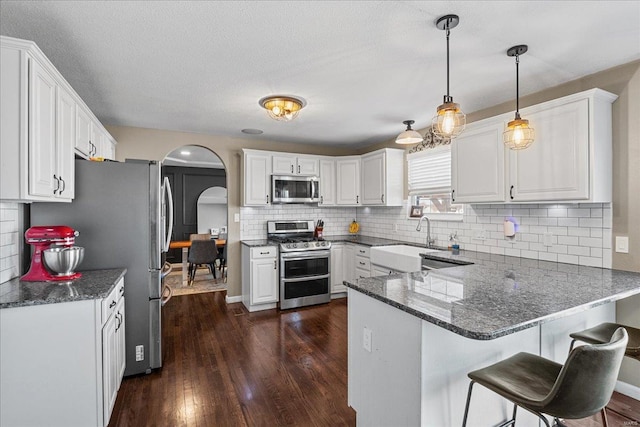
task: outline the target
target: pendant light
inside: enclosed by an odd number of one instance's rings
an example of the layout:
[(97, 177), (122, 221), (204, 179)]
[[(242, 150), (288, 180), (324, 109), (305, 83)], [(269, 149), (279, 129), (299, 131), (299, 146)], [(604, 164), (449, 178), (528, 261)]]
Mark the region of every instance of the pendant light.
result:
[(411, 126), (414, 122), (414, 120), (406, 120), (402, 122), (407, 126), (407, 129), (400, 134), (398, 136), (395, 141), (398, 144), (406, 145), (409, 144), (416, 144), (423, 141), (423, 138), (421, 134), (411, 128)]
[(515, 150), (525, 149), (533, 143), (535, 134), (533, 129), (529, 127), (529, 121), (520, 117), (519, 108), (519, 56), (528, 51), (528, 45), (518, 45), (512, 47), (507, 50), (507, 56), (516, 58), (516, 107), (515, 118), (507, 124), (507, 128), (503, 134), (503, 141), (510, 149)]
[(453, 98), (449, 94), (449, 43), (450, 29), (455, 28), (459, 22), (459, 16), (451, 14), (439, 18), (436, 22), (436, 28), (446, 31), (447, 51), (447, 92), (444, 97), (443, 104), (437, 108), (437, 113), (432, 121), (434, 133), (438, 136), (445, 138), (454, 138), (460, 134), (464, 129), (466, 122), (465, 114), (460, 109), (459, 104), (453, 102)]
[(271, 96), (265, 97), (259, 100), (259, 105), (266, 109), (269, 116), (275, 120), (282, 121), (291, 121), (296, 118), (299, 112), (307, 103), (301, 98), (289, 96), (283, 96), (279, 95), (277, 96)]

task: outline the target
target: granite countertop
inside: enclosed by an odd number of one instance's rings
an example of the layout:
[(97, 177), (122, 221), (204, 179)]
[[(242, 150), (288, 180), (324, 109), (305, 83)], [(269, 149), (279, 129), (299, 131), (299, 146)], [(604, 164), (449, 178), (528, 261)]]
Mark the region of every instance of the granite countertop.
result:
[(355, 283), (345, 282), (347, 286), (406, 312), (468, 338), (483, 340), (490, 340), (600, 305), (640, 293), (640, 273), (606, 269), (465, 251), (461, 251), (457, 254), (447, 251), (427, 253), (426, 257), (461, 262), (471, 262), (475, 264), (441, 269), (362, 279), (358, 279)]
[(20, 281), (18, 277), (0, 285), (0, 309), (27, 306), (59, 303), (84, 300), (99, 299), (106, 298), (114, 288), (116, 284), (126, 273), (127, 269), (110, 269), (104, 270), (83, 271), (81, 278), (68, 282), (28, 282)]
[(257, 239), (253, 240), (241, 240), (241, 244), (245, 245), (249, 247), (256, 247), (273, 246), (277, 246), (277, 244), (266, 239)]

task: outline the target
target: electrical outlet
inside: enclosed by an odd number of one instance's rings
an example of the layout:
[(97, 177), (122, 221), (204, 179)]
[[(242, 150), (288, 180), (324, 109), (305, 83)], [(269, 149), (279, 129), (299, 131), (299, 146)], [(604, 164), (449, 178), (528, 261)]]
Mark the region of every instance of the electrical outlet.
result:
[(239, 213), (235, 213), (234, 216), (234, 222), (240, 222), (240, 217)]
[(483, 230), (478, 230), (476, 231), (474, 239), (477, 240), (485, 240), (487, 239), (486, 234), (486, 230), (482, 229)]
[(629, 240), (628, 236), (616, 236), (615, 241), (615, 251), (618, 253), (629, 253)]
[(363, 335), (363, 347), (366, 351), (371, 352), (372, 352), (372, 332), (369, 328), (365, 327), (364, 326)]
[(136, 361), (143, 361), (144, 359), (144, 346), (142, 345), (137, 345), (136, 348)]
[(394, 224), (393, 225), (393, 231), (396, 232), (398, 231), (398, 224), (396, 223)]

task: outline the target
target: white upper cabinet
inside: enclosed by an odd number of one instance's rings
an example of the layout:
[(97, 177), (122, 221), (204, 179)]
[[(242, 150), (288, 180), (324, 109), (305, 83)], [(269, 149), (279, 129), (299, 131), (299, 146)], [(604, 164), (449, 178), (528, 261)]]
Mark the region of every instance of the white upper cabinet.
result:
[(617, 96), (599, 89), (593, 89), (522, 109), (521, 116), (529, 121), (535, 132), (535, 140), (530, 147), (520, 150), (510, 150), (503, 147), (502, 134), (508, 121), (513, 118), (513, 112), (470, 124), (464, 134), (452, 143), (452, 187), (454, 201), (462, 203), (511, 202), (550, 202), (557, 201), (610, 202), (612, 198), (612, 122), (611, 107)]
[(29, 194), (35, 196), (51, 197), (56, 194), (60, 186), (57, 168), (56, 143), (56, 84), (54, 78), (35, 60), (29, 58), (29, 109)]
[(353, 206), (361, 204), (360, 197), (360, 178), (361, 156), (345, 156), (336, 158), (336, 205), (351, 205)]
[(404, 170), (404, 150), (394, 149), (382, 149), (363, 155), (361, 159), (362, 178), (361, 182), (362, 188), (362, 196), (361, 205), (402, 206)]
[(535, 131), (535, 142), (525, 150), (509, 150), (509, 198), (513, 201), (564, 200), (589, 200), (589, 133), (588, 100), (582, 99), (534, 112), (523, 112)]
[(313, 175), (317, 176), (319, 173), (319, 161), (317, 156), (308, 156), (296, 155), (285, 153), (273, 153), (272, 158), (272, 173), (277, 174), (288, 175), (292, 174), (297, 175)]
[(0, 140), (0, 200), (20, 202), (55, 201), (70, 202), (74, 196), (74, 151), (84, 157), (91, 156), (87, 137), (91, 131), (91, 122), (96, 120), (75, 92), (40, 50), (33, 42), (0, 36), (0, 73), (1, 77)]
[(95, 147), (91, 140), (92, 136), (92, 122), (89, 114), (82, 106), (77, 106), (76, 111), (76, 133), (75, 150), (84, 157), (88, 158), (93, 156), (94, 148)]
[(57, 154), (58, 176), (59, 183), (58, 190), (55, 195), (60, 198), (71, 200), (74, 198), (75, 180), (74, 146), (76, 138), (76, 103), (72, 96), (61, 87), (57, 87), (57, 94), (56, 123)]
[(451, 142), (451, 156), (452, 201), (456, 203), (505, 202), (505, 147), (501, 137), (504, 130), (504, 125), (502, 121), (496, 122), (491, 119), (469, 124), (463, 133)]
[(270, 189), (271, 179), (272, 157), (271, 153), (267, 152), (252, 150), (243, 150), (243, 166), (244, 172), (242, 175), (244, 179), (243, 186), (243, 206), (265, 206), (270, 204)]
[(336, 159), (329, 157), (320, 159), (319, 164), (320, 171), (319, 178), (319, 186), (320, 200), (318, 204), (319, 207), (331, 206), (335, 206), (336, 202)]

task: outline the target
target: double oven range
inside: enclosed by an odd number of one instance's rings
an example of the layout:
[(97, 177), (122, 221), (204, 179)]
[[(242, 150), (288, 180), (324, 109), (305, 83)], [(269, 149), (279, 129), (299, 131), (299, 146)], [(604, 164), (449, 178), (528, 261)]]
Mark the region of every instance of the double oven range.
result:
[(327, 241), (314, 239), (314, 221), (267, 221), (267, 239), (271, 242), (278, 244), (279, 252), (280, 275), (279, 279), (280, 291), (280, 309), (286, 309), (329, 302), (331, 298), (330, 289), (330, 251), (331, 243)]

